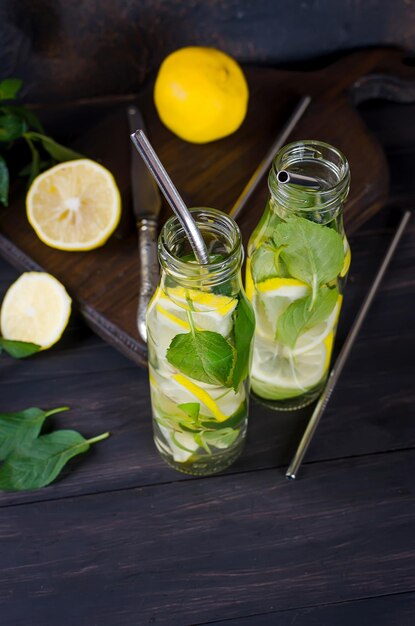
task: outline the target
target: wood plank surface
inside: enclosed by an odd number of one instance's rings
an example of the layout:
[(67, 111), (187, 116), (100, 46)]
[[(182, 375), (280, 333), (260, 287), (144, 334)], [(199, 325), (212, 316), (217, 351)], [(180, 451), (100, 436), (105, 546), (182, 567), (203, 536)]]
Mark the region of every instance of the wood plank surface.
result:
[[(29, 494), (2, 495), (0, 522), (0, 618), (4, 626), (74, 626), (111, 626), (231, 624), (238, 626), (367, 626), (412, 626), (415, 604), (414, 400), (415, 224), (412, 220), (390, 267), (312, 445), (297, 483), (285, 482), (283, 471), (308, 412), (281, 415), (252, 404), (248, 445), (241, 459), (224, 475), (196, 480), (171, 471), (158, 459), (152, 441), (146, 373), (91, 333), (76, 314), (61, 342), (54, 349), (22, 362), (0, 357), (0, 410), (17, 410), (34, 404), (46, 408), (68, 403), (74, 410), (54, 421), (54, 425), (77, 428), (88, 436), (110, 429), (114, 436), (72, 464), (55, 485)], [(415, 152), (414, 105), (398, 106), (380, 103), (361, 107), (362, 116), (384, 144), (391, 166), (392, 194), (412, 206), (415, 199), (415, 179), (411, 173)], [(342, 340), (399, 220), (399, 209), (390, 205), (352, 236), (353, 262), (339, 335)], [(0, 261), (0, 298), (18, 272)]]
[(319, 606), (307, 608), (253, 615), (249, 617), (239, 618), (222, 621), (208, 622), (220, 626), (349, 626), (353, 624), (368, 626), (372, 624), (378, 626), (412, 626), (415, 606), (415, 593), (407, 593), (403, 592), (369, 599), (335, 603), (331, 605)]
[[(94, 336), (75, 318), (61, 342), (52, 350), (24, 361), (16, 361), (4, 356), (0, 361), (1, 410), (19, 410), (32, 405), (47, 408), (64, 405), (72, 407), (72, 411), (52, 419), (51, 424), (61, 427), (75, 427), (88, 437), (110, 429), (112, 438), (93, 448), (86, 458), (72, 463), (77, 470), (46, 490), (19, 494), (0, 494), (0, 505), (84, 493), (188, 479), (167, 467), (158, 457), (152, 441), (150, 403), (147, 374)], [(415, 222), (411, 222), (360, 335), (307, 458), (308, 462), (415, 446), (412, 409), (415, 402), (412, 356), (415, 352), (415, 320), (412, 309), (406, 305), (408, 299), (415, 300)], [(277, 413), (252, 400), (248, 443), (242, 457), (228, 471), (232, 473), (261, 468), (280, 467), (281, 474), (295, 448), (312, 408), (293, 413)], [(391, 238), (399, 217), (398, 210), (386, 209), (351, 239), (353, 259), (337, 347), (341, 342), (365, 294)]]
[(87, 624), (113, 625), (152, 624), (182, 626), (263, 612), (311, 606), (324, 599), (330, 603), (415, 589), (413, 520), (415, 516), (415, 450), (315, 464), (312, 472), (296, 483), (284, 481), (276, 469), (121, 491), (12, 507), (0, 519), (0, 537), (2, 541), (2, 566), (0, 574), (0, 593), (3, 621), (14, 626), (26, 626), (29, 614), (31, 626)]

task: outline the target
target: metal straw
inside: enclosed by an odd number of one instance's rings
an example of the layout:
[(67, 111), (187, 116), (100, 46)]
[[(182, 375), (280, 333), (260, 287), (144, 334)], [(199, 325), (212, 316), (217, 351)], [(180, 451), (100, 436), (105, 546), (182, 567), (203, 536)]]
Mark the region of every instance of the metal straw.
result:
[(311, 101), (311, 97), (307, 95), (302, 97), (267, 153), (256, 169), (231, 209), (229, 213), (235, 220), (246, 204), (261, 180), (268, 170), (274, 157), (278, 151), (284, 144), (304, 113)]
[(382, 279), (409, 220), (411, 215), (411, 211), (406, 211), (401, 220), (396, 232), (378, 271), (370, 289), (357, 315), (345, 342), (331, 371), (327, 384), (316, 406), (295, 454), (286, 472), (287, 479), (295, 479), (301, 464), (324, 411), (328, 403), (357, 336)]
[(313, 177), (295, 173), (290, 172), (286, 170), (279, 170), (277, 173), (277, 181), (281, 184), (293, 184), (316, 189), (320, 189), (321, 186), (319, 180)]
[(185, 231), (197, 259), (200, 264), (208, 264), (209, 258), (206, 246), (200, 231), (187, 206), (186, 206), (145, 134), (142, 130), (138, 130), (130, 135), (131, 140), (143, 159), (163, 194), (178, 218)]

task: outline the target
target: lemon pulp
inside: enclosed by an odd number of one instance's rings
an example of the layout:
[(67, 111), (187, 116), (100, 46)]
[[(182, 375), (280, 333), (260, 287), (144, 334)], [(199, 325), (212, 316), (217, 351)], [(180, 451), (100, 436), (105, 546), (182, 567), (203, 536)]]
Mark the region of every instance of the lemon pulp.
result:
[(58, 164), (35, 178), (28, 192), (26, 200), (27, 217), (39, 238), (50, 247), (68, 251), (91, 250), (104, 244), (117, 227), (121, 213), (121, 204), (119, 190), (111, 173), (105, 168), (92, 160), (81, 159)]
[(55, 278), (49, 274), (41, 272), (28, 272), (21, 275), (8, 290), (4, 299), (1, 310), (0, 322), (2, 335), (7, 339), (30, 342), (48, 348), (59, 340), (69, 320), (71, 309), (71, 299), (62, 284)]

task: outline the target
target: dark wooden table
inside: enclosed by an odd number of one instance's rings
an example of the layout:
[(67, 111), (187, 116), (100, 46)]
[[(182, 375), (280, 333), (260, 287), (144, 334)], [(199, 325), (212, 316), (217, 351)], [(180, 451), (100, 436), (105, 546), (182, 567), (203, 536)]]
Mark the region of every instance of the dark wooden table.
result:
[[(21, 363), (2, 356), (0, 363), (1, 410), (18, 410), (32, 405), (47, 408), (68, 404), (73, 410), (54, 419), (54, 425), (77, 429), (88, 437), (110, 429), (112, 437), (75, 462), (55, 485), (33, 493), (1, 494), (0, 618), (2, 626), (134, 626), (138, 624), (189, 625), (193, 624), (307, 626), (410, 625), (415, 618), (415, 424), (414, 420), (415, 300), (415, 224), (412, 220), (371, 310), (312, 445), (298, 481), (287, 483), (283, 474), (310, 412), (276, 414), (252, 402), (248, 445), (241, 459), (225, 474), (197, 480), (174, 472), (158, 458), (152, 440), (147, 374), (91, 333), (75, 316), (58, 347)], [(415, 105), (366, 104), (363, 115), (385, 146), (392, 173), (392, 196), (407, 204), (415, 201)], [(393, 206), (387, 207), (352, 238), (353, 262), (337, 345), (341, 343), (398, 223), (400, 210)], [(18, 272), (0, 261), (0, 297)]]

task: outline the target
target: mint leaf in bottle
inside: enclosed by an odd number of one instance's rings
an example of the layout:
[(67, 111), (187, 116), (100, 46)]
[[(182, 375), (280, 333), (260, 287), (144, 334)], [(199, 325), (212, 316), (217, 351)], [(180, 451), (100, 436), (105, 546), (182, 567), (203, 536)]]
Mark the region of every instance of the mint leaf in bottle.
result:
[(317, 293), (315, 301), (313, 302), (312, 295), (306, 296), (291, 303), (278, 319), (276, 337), (281, 342), (293, 350), (298, 338), (304, 331), (326, 320), (332, 312), (337, 302), (339, 294), (337, 288), (321, 287)]
[(343, 241), (341, 235), (333, 229), (326, 226), (319, 225), (299, 217), (291, 217), (285, 222), (281, 222), (276, 226), (274, 234), (274, 242), (277, 247), (283, 246), (281, 257), (286, 265), (290, 275), (310, 285), (312, 292), (312, 302), (314, 303), (320, 286), (336, 278), (342, 270), (344, 256)]
[(234, 362), (234, 349), (224, 337), (218, 333), (210, 331), (199, 331), (193, 328), (190, 333), (176, 335), (171, 342), (166, 354), (167, 361), (184, 374), (196, 380), (211, 384), (230, 386), (229, 381)]

